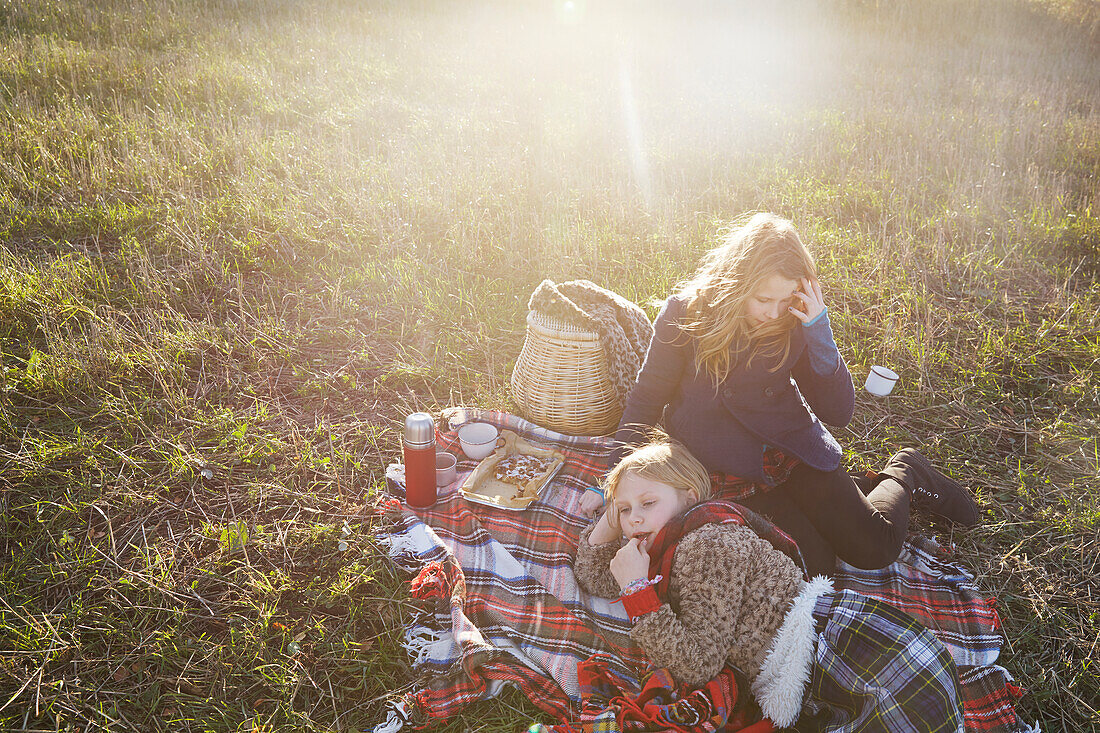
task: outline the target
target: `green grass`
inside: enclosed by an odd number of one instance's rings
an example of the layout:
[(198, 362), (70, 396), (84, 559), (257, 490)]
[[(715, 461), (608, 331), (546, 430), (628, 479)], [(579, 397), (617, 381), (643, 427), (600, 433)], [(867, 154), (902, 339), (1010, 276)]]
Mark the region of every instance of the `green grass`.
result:
[[(413, 603), (374, 539), (373, 502), (400, 444), (395, 429), (406, 412), (461, 404), (512, 409), (507, 380), (522, 343), (527, 297), (540, 280), (587, 278), (646, 305), (665, 296), (735, 215), (760, 208), (792, 217), (817, 255), (839, 343), (857, 380), (883, 360), (903, 375), (897, 394), (880, 401), (861, 393), (853, 425), (838, 434), (852, 467), (872, 467), (903, 445), (918, 445), (977, 490), (986, 522), (968, 533), (917, 521), (949, 542), (998, 602), (1008, 639), (1001, 661), (1028, 690), (1019, 711), (1047, 731), (1100, 730), (1100, 446), (1100, 18), (1093, 3), (955, 0), (685, 3), (577, 3), (586, 13), (567, 21), (563, 3), (114, 2), (0, 3), (0, 728), (7, 730), (364, 730), (383, 718), (386, 696), (418, 684), (399, 646)], [(540, 713), (513, 691), (438, 726), (441, 731), (517, 731)]]

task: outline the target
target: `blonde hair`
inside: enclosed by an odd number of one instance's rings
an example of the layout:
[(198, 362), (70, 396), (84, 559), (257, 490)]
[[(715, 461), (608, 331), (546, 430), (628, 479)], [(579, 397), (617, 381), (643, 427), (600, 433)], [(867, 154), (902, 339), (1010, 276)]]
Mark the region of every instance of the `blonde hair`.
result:
[[(651, 436), (649, 442), (636, 448), (619, 462), (609, 473), (605, 479), (603, 486), (606, 506), (611, 507), (614, 502), (617, 489), (624, 476), (629, 472), (642, 478), (662, 483), (682, 492), (695, 491), (698, 501), (709, 499), (712, 492), (709, 472), (682, 444), (658, 433)], [(609, 509), (609, 524), (616, 529), (621, 529), (617, 513)]]
[(789, 355), (791, 329), (798, 321), (792, 314), (786, 313), (771, 321), (753, 327), (746, 316), (746, 304), (766, 279), (776, 274), (795, 281), (817, 277), (812, 257), (791, 221), (773, 214), (760, 212), (737, 220), (720, 245), (707, 253), (695, 275), (680, 286), (679, 293), (687, 298), (686, 306), (687, 320), (680, 328), (695, 340), (695, 364), (697, 371), (709, 373), (716, 385), (727, 379), (730, 371), (744, 354), (748, 365), (758, 356), (771, 360), (780, 357), (769, 371), (775, 371)]

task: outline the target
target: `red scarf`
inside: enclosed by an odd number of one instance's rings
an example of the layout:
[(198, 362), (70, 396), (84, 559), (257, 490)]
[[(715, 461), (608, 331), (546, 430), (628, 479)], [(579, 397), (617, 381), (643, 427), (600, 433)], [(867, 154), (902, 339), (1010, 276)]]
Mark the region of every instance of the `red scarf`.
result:
[(766, 519), (748, 509), (733, 502), (721, 500), (710, 500), (695, 505), (665, 525), (658, 533), (648, 551), (650, 558), (649, 578), (661, 577), (654, 588), (658, 596), (663, 602), (668, 602), (671, 573), (675, 551), (681, 539), (693, 530), (708, 524), (733, 524), (747, 527), (766, 540), (776, 549), (790, 557), (806, 576), (805, 566), (798, 548), (792, 538)]

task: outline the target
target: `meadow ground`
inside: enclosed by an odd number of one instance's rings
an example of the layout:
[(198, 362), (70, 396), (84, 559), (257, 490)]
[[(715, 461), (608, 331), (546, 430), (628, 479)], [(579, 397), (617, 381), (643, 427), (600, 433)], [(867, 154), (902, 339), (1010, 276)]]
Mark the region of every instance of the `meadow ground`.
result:
[[(1019, 710), (1048, 731), (1100, 731), (1100, 285), (1100, 16), (1094, 2), (986, 0), (729, 2), (325, 2), (9, 0), (0, 9), (0, 730), (359, 730), (378, 722), (387, 694), (417, 684), (398, 645), (411, 603), (372, 537), (371, 505), (399, 445), (396, 426), (406, 412), (459, 404), (511, 408), (506, 380), (522, 343), (527, 296), (540, 280), (587, 278), (653, 308), (737, 213), (768, 209), (793, 218), (818, 257), (838, 341), (858, 381), (873, 362), (895, 366), (903, 382), (886, 401), (860, 394), (854, 423), (838, 433), (851, 468), (871, 467), (903, 445), (918, 445), (978, 492), (985, 523), (967, 533), (929, 524), (997, 599), (1008, 639), (1002, 661), (1028, 690)], [(540, 713), (512, 692), (439, 725), (439, 731), (515, 731)]]

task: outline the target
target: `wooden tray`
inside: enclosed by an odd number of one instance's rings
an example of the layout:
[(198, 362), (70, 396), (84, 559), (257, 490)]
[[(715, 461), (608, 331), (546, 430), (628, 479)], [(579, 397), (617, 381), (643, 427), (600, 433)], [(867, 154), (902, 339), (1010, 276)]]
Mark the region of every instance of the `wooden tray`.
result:
[[(565, 461), (564, 455), (559, 451), (539, 446), (520, 437), (511, 431), (505, 430), (500, 433), (504, 443), (479, 463), (477, 467), (468, 475), (459, 488), (463, 496), (469, 501), (511, 511), (522, 511), (539, 498), (545, 488), (559, 472)], [(504, 458), (515, 453), (553, 459), (544, 474), (535, 479), (525, 488), (498, 480), (494, 476), (496, 466)]]

